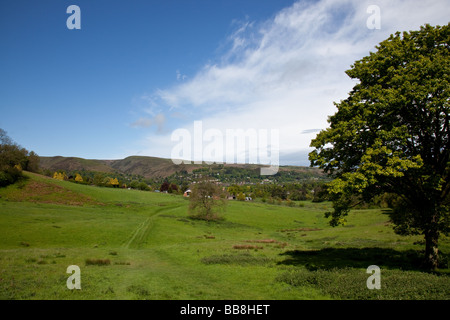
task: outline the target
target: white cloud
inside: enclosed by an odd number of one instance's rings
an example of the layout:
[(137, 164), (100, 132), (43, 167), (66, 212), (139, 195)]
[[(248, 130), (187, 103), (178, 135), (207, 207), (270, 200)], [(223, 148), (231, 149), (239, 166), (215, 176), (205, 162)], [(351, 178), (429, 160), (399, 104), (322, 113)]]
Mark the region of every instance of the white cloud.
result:
[(176, 72), (176, 77), (177, 81), (184, 81), (187, 77), (186, 75), (182, 74), (181, 73), (178, 69)]
[(157, 133), (163, 133), (164, 131), (164, 127), (166, 120), (166, 118), (164, 114), (160, 113), (158, 114), (152, 118), (144, 117), (139, 118), (139, 119), (130, 125), (131, 127), (136, 128), (148, 128), (152, 126), (156, 126), (157, 130)]
[[(195, 76), (169, 88), (156, 90), (151, 96), (161, 105), (176, 110), (190, 110), (191, 117), (203, 121), (204, 126), (221, 130), (238, 128), (277, 129), (280, 133), (280, 154), (305, 154), (311, 139), (315, 137), (317, 130), (327, 127), (327, 117), (335, 112), (333, 102), (345, 98), (355, 83), (345, 73), (352, 63), (373, 51), (378, 43), (397, 31), (415, 30), (426, 23), (435, 24), (446, 24), (450, 15), (449, 1), (423, 0), (391, 1), (323, 0), (316, 2), (298, 2), (280, 11), (273, 19), (261, 22), (255, 21), (234, 22), (236, 29), (228, 38), (229, 49), (216, 64), (205, 65)], [(381, 12), (381, 30), (369, 30), (365, 24), (368, 18), (367, 7), (372, 4), (379, 5)], [(154, 146), (148, 149), (149, 155), (169, 154), (173, 143), (159, 145), (150, 137)], [(184, 123), (188, 129), (193, 123)], [(164, 141), (170, 141), (168, 134)]]
[(150, 127), (152, 124), (153, 123), (151, 119), (147, 118), (144, 118), (142, 117), (130, 125), (131, 127), (136, 128), (142, 127), (145, 128)]

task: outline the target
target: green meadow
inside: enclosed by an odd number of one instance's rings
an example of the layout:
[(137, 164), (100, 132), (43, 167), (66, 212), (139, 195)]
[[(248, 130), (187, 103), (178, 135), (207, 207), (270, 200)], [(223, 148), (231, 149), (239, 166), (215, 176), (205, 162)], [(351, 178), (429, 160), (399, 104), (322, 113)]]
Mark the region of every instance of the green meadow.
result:
[[(214, 222), (190, 219), (188, 215), (188, 200), (182, 196), (142, 191), (96, 187), (55, 180), (27, 172), (27, 180), (0, 190), (0, 299), (151, 299), (236, 300), (361, 299), (450, 299), (450, 274), (447, 261), (450, 253), (449, 237), (440, 237), (440, 248), (443, 263), (441, 269), (433, 273), (424, 272), (420, 267), (424, 246), (423, 238), (419, 236), (404, 237), (394, 234), (388, 214), (381, 209), (352, 210), (346, 226), (332, 228), (323, 214), (330, 209), (330, 203), (297, 202), (295, 208), (259, 202), (229, 201), (222, 221)], [(69, 265), (78, 265), (81, 271), (81, 290), (69, 290), (66, 285), (69, 275), (66, 271)], [(381, 289), (368, 290), (366, 283), (369, 275), (366, 270), (372, 264), (381, 268)]]

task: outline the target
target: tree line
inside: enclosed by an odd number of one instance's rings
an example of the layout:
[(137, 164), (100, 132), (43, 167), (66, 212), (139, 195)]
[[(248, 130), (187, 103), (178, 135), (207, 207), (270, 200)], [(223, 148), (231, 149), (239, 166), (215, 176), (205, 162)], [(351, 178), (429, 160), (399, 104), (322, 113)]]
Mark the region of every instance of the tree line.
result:
[(3, 187), (12, 184), (16, 182), (24, 177), (22, 171), (24, 170), (34, 172), (39, 172), (39, 156), (33, 151), (29, 151), (16, 143), (8, 136), (6, 131), (0, 128), (0, 187)]
[(228, 187), (227, 188), (227, 192), (238, 200), (244, 200), (248, 197), (255, 198), (260, 198), (263, 202), (282, 201), (302, 201), (309, 200), (317, 202), (325, 201), (327, 198), (324, 188), (324, 182), (312, 180), (299, 183), (271, 184), (264, 184), (260, 183), (254, 184), (234, 184)]

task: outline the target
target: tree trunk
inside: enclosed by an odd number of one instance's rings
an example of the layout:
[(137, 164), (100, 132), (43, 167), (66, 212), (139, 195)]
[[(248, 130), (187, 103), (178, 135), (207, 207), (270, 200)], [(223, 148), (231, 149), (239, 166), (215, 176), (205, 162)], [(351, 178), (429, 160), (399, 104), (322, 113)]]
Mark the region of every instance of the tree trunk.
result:
[(430, 230), (425, 233), (426, 248), (425, 249), (425, 267), (431, 270), (434, 270), (438, 268), (438, 237), (439, 237), (438, 233), (434, 230)]

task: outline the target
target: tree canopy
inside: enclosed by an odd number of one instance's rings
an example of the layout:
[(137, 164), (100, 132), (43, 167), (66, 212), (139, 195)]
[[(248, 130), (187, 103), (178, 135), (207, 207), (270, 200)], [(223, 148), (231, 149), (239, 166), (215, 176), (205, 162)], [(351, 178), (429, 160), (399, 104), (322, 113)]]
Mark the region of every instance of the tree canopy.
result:
[(450, 24), (442, 26), (423, 25), (418, 31), (398, 32), (376, 46), (376, 51), (356, 62), (346, 72), (349, 77), (359, 80), (346, 99), (336, 103), (337, 112), (328, 119), (329, 127), (318, 134), (310, 146), (315, 148), (309, 155), (312, 166), (319, 166), (335, 179), (326, 186), (333, 202), (333, 212), (328, 213), (332, 225), (345, 224), (345, 218), (351, 206), (361, 199), (368, 200), (377, 195), (388, 193), (394, 196), (391, 218), (395, 225), (395, 231), (400, 234), (423, 234), (426, 241), (426, 261), (428, 268), (438, 267), (438, 238), (441, 233), (448, 234), (450, 227), (449, 207), (450, 177), (449, 113), (450, 77), (449, 43), (450, 37)]
[(39, 158), (37, 154), (32, 151), (30, 152), (17, 144), (7, 135), (6, 131), (0, 128), (0, 187), (12, 184), (22, 177), (22, 170), (26, 170), (36, 172), (39, 170)]
[(220, 220), (219, 212), (225, 210), (226, 204), (226, 196), (221, 187), (215, 183), (208, 180), (209, 179), (204, 179), (197, 182), (191, 186), (191, 193), (189, 197), (189, 213), (192, 218), (200, 219), (209, 221)]

